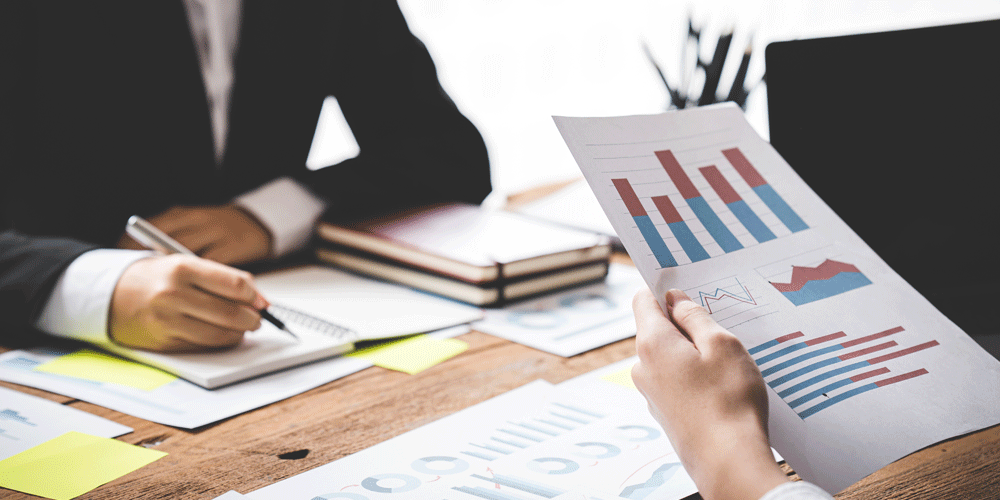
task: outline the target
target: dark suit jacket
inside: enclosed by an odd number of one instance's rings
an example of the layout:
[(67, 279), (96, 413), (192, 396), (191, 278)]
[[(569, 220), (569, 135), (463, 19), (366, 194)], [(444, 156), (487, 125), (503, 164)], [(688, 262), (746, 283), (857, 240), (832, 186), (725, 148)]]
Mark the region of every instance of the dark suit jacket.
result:
[[(0, 330), (24, 330), (37, 314), (61, 270), (77, 255), (96, 246), (114, 246), (130, 214), (150, 216), (173, 206), (222, 203), (279, 176), (293, 176), (330, 201), (332, 213), (346, 216), (443, 200), (481, 201), (490, 190), (488, 159), (482, 138), (441, 90), (432, 61), (423, 45), (411, 35), (395, 2), (380, 0), (245, 1), (236, 57), (226, 154), (220, 168), (215, 165), (209, 114), (198, 62), (182, 1), (79, 1), (7, 0), (0, 7), (0, 222)], [(362, 150), (358, 157), (319, 171), (309, 171), (304, 165), (325, 96), (335, 95)]]

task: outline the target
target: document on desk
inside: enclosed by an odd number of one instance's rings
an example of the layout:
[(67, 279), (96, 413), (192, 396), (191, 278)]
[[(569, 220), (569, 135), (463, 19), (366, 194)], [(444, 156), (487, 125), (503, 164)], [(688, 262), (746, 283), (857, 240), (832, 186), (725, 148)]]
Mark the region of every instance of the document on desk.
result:
[(200, 353), (161, 354), (127, 348), (109, 343), (102, 347), (112, 352), (156, 367), (209, 389), (313, 361), (331, 357), (351, 350), (357, 341), (383, 339), (433, 331), (471, 322), (483, 316), (479, 309), (399, 286), (364, 278), (318, 265), (298, 268), (256, 276), (256, 283), (261, 292), (273, 302), (272, 311), (297, 335), (298, 341), (265, 321), (256, 332), (248, 332), (241, 344), (230, 350)]
[[(802, 477), (834, 493), (897, 459), (939, 441), (1000, 423), (1000, 364), (891, 269), (802, 181), (776, 151), (753, 131), (736, 105), (725, 104), (657, 115), (597, 118), (555, 117), (556, 125), (642, 276), (663, 307), (667, 289), (679, 288), (711, 312), (714, 319), (738, 336), (757, 363), (770, 389), (770, 434), (773, 445)], [(948, 256), (928, 255), (928, 265), (948, 266)]]
[(572, 356), (635, 335), (635, 323), (631, 306), (632, 296), (646, 284), (633, 266), (612, 264), (608, 276), (604, 282), (586, 286), (501, 308), (485, 310), (485, 318), (474, 324), (474, 329), (564, 357)]
[(111, 438), (133, 432), (131, 428), (71, 407), (2, 387), (0, 387), (0, 461), (34, 447), (71, 431), (80, 432), (100, 437)]
[[(115, 383), (52, 373), (35, 369), (72, 352), (40, 349), (10, 351), (0, 355), (0, 380), (38, 388), (76, 398), (137, 417), (167, 425), (189, 429), (204, 426), (293, 396), (372, 366), (373, 361), (350, 357), (338, 357), (311, 363), (213, 390), (206, 389), (182, 379), (177, 379), (151, 390), (144, 390), (127, 383)], [(467, 324), (427, 334), (438, 339), (454, 337), (471, 331)]]
[(559, 389), (544, 381), (536, 381), (344, 458), (258, 490), (243, 494), (247, 498), (326, 498), (367, 499), (528, 500), (557, 498), (592, 499), (627, 498), (681, 499), (697, 490), (678, 460), (664, 434), (642, 404), (638, 409), (580, 403), (581, 395)]

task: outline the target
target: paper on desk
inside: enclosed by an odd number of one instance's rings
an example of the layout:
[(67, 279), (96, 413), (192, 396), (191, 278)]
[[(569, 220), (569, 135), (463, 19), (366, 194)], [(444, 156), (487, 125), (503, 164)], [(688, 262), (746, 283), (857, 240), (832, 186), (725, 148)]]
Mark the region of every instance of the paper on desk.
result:
[(358, 350), (348, 354), (347, 356), (366, 360), (377, 366), (410, 374), (418, 373), (455, 356), (468, 349), (468, 344), (460, 340), (450, 338), (440, 339), (423, 335), (391, 342)]
[(579, 499), (638, 498), (679, 499), (696, 492), (693, 483), (684, 471), (665, 436), (643, 406), (641, 410), (580, 403), (580, 395), (556, 388), (539, 380), (349, 456), (245, 495), (249, 498), (368, 498), (418, 499), (435, 498), (543, 499), (571, 493)]
[(604, 282), (585, 286), (531, 300), (500, 309), (486, 309), (484, 319), (474, 324), (474, 329), (561, 356), (568, 357), (636, 335), (635, 323), (630, 302), (635, 293), (646, 286), (635, 267), (612, 263), (608, 276)]
[[(794, 172), (773, 148), (753, 131), (737, 106), (726, 104), (657, 115), (601, 118), (555, 118), (559, 130), (640, 273), (663, 307), (668, 288), (682, 289), (743, 342), (760, 367), (769, 388), (771, 441), (801, 477), (835, 493), (896, 459), (941, 440), (1000, 423), (1000, 365), (882, 261)], [(928, 255), (928, 265), (947, 266), (949, 258), (961, 258), (960, 244), (955, 255)]]
[(515, 209), (519, 213), (540, 219), (599, 233), (609, 236), (617, 241), (618, 237), (592, 191), (584, 180), (580, 179), (560, 189), (554, 193)]
[[(340, 357), (317, 362), (213, 390), (204, 389), (181, 378), (151, 391), (33, 371), (35, 367), (53, 360), (67, 352), (32, 350), (19, 350), (0, 354), (0, 379), (73, 397), (154, 422), (189, 429), (209, 424), (298, 394), (371, 366), (371, 362), (361, 359)], [(428, 334), (437, 338), (453, 337), (469, 332), (469, 326), (462, 325)]]
[(166, 453), (132, 445), (111, 439), (71, 431), (0, 462), (0, 487), (6, 488), (58, 500), (71, 499), (166, 456)]
[(33, 368), (37, 371), (61, 375), (99, 382), (103, 382), (133, 387), (146, 391), (151, 391), (177, 379), (174, 375), (162, 371), (158, 369), (88, 349), (83, 349), (57, 358)]
[(131, 428), (71, 407), (2, 387), (0, 387), (0, 461), (34, 447), (70, 431), (76, 431), (107, 438), (115, 437), (132, 432)]

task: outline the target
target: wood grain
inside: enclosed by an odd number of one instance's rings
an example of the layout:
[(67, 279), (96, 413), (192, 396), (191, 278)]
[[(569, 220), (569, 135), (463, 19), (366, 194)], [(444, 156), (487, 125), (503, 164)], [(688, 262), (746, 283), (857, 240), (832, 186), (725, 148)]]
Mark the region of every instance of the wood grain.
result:
[[(135, 432), (121, 437), (123, 441), (167, 452), (168, 456), (80, 497), (87, 499), (140, 499), (213, 498), (231, 489), (246, 493), (338, 459), (540, 378), (554, 384), (628, 357), (634, 354), (634, 339), (628, 339), (570, 358), (555, 356), (474, 331), (459, 338), (469, 343), (470, 350), (444, 363), (413, 376), (373, 367), (291, 398), (190, 432), (153, 423), (84, 402), (12, 384), (5, 386), (61, 402), (135, 428)], [(842, 499), (897, 499), (1000, 498), (1000, 427), (995, 427), (924, 449), (886, 467), (836, 496)], [(24, 499), (37, 497), (0, 489), (0, 498)], [(309, 450), (301, 459), (284, 459), (279, 456), (304, 450)]]

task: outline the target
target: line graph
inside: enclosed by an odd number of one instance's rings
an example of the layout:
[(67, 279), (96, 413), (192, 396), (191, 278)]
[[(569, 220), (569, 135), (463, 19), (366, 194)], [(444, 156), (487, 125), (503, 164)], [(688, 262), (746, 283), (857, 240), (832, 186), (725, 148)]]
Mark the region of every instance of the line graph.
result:
[(755, 319), (777, 312), (778, 309), (767, 301), (764, 295), (753, 291), (748, 283), (736, 276), (731, 276), (703, 284), (684, 290), (686, 294), (711, 313), (714, 319), (726, 328), (731, 328)]

